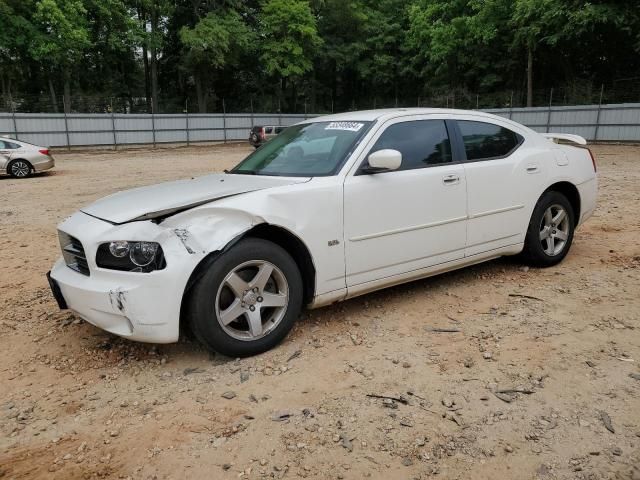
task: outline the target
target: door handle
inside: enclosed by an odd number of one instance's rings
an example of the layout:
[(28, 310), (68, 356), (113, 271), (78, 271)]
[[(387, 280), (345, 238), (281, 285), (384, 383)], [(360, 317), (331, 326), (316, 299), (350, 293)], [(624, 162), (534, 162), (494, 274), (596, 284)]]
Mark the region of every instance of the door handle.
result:
[(445, 175), (442, 180), (445, 185), (454, 185), (459, 183), (461, 178), (457, 175), (453, 174), (448, 174), (450, 175)]
[(527, 173), (531, 173), (530, 174), (539, 172), (539, 166), (536, 164), (529, 164), (526, 169)]

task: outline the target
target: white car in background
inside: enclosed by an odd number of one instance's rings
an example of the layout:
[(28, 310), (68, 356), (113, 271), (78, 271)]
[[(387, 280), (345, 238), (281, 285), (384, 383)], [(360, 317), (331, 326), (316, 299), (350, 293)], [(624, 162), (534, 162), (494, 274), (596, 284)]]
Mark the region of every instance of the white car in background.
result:
[(0, 173), (5, 173), (16, 178), (25, 178), (32, 174), (48, 170), (55, 166), (55, 161), (48, 148), (34, 145), (24, 142), (9, 138), (0, 137)]
[[(286, 336), (304, 306), (318, 307), (390, 286), (507, 255), (522, 254), (523, 261), (540, 268), (555, 265), (568, 254), (575, 230), (595, 210), (597, 190), (596, 165), (582, 137), (562, 134), (541, 134), (510, 120), (475, 111), (428, 109), (396, 109), (344, 113), (305, 121), (287, 129), (228, 172), (134, 189), (112, 195), (83, 208), (58, 226), (63, 256), (50, 271), (50, 284), (59, 304), (102, 329), (134, 340), (164, 343), (177, 341), (181, 326), (189, 328), (208, 348), (232, 356), (252, 355), (273, 347)], [(557, 144), (551, 139), (569, 141), (574, 145)]]

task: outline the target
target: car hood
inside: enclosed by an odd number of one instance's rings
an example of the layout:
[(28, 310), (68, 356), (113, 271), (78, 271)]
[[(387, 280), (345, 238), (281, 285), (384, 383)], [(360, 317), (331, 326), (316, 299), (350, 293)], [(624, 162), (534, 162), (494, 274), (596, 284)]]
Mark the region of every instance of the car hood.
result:
[(129, 190), (116, 193), (103, 198), (81, 209), (82, 212), (115, 224), (119, 224), (139, 220), (145, 220), (168, 216), (175, 213), (222, 198), (263, 189), (306, 182), (311, 179), (304, 177), (282, 177), (230, 174), (214, 174), (201, 177), (163, 183)]

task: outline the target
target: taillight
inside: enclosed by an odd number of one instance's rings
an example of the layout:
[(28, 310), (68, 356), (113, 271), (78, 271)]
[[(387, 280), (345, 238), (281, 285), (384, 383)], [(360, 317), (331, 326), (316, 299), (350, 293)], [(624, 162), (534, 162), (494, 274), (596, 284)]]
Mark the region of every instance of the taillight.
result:
[(261, 128), (260, 131), (260, 136), (262, 140), (265, 140), (265, 132), (264, 128)]
[(594, 172), (597, 172), (597, 166), (595, 158), (592, 151), (589, 149), (587, 149), (589, 152), (592, 162), (594, 170)]
[(40, 153), (44, 155), (49, 155), (49, 150), (47, 149), (40, 149), (39, 152)]

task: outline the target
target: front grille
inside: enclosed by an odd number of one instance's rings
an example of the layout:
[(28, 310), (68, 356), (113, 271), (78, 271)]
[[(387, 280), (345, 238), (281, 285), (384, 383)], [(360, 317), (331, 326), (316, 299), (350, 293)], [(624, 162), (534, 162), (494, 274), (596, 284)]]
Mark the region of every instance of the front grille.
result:
[(59, 238), (64, 260), (68, 267), (84, 275), (89, 276), (90, 272), (82, 243), (77, 239), (59, 230)]

